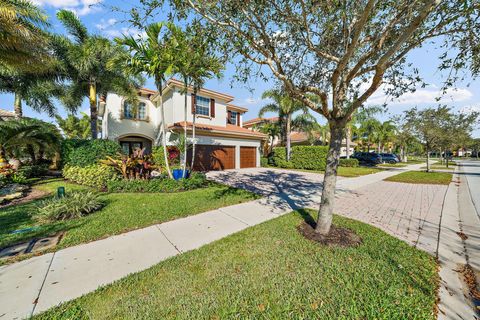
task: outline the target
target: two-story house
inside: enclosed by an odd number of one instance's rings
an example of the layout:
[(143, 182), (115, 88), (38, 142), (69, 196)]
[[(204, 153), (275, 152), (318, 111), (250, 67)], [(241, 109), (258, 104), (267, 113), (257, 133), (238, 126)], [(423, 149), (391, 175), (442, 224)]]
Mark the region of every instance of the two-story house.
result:
[[(167, 144), (171, 145), (186, 128), (188, 137), (192, 137), (193, 118), (195, 113), (195, 137), (196, 145), (194, 169), (202, 171), (255, 167), (260, 166), (260, 149), (262, 141), (266, 139), (266, 135), (243, 128), (243, 115), (248, 109), (231, 104), (233, 97), (226, 94), (202, 88), (195, 96), (189, 87), (187, 94), (187, 119), (185, 123), (185, 96), (182, 82), (171, 78), (166, 84), (161, 93), (147, 89), (139, 89), (139, 105), (135, 108), (127, 102), (124, 97), (111, 93), (100, 103), (99, 113), (102, 118), (102, 138), (118, 141), (125, 153), (131, 153), (136, 147), (145, 148), (147, 152), (151, 151), (153, 146), (161, 144), (161, 114), (159, 106), (160, 93), (164, 101), (165, 124)], [(187, 156), (187, 161), (191, 161), (191, 150)]]

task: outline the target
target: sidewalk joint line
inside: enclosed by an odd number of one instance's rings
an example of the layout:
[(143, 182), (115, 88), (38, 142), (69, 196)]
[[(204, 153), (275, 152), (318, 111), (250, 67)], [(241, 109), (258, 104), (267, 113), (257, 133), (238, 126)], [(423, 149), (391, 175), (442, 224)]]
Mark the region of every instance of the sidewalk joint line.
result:
[(52, 264), (56, 254), (56, 252), (54, 252), (51, 259), (46, 272), (40, 288), (37, 296), (35, 300), (34, 299), (34, 303), (30, 317), (30, 318), (34, 316), (33, 315), (38, 304), (39, 299), (44, 286), (48, 275)]
[(170, 240), (161, 229), (159, 225), (157, 224), (155, 225), (157, 228), (165, 238), (175, 249), (179, 254), (182, 254), (183, 252), (177, 248), (177, 246), (171, 241)]
[(218, 210), (228, 216), (235, 220), (236, 220), (250, 227), (250, 226), (254, 226), (252, 225), (251, 225), (242, 220), (231, 215), (226, 212), (227, 211), (221, 210), (224, 208), (219, 208)]

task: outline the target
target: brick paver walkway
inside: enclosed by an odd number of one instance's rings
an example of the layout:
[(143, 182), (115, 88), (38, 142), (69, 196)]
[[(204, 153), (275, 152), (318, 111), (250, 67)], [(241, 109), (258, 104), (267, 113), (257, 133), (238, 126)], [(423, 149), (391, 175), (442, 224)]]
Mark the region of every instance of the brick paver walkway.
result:
[(439, 229), (443, 200), (448, 186), (442, 185), (408, 184), (381, 181), (349, 192), (343, 192), (336, 196), (335, 213), (376, 226), (390, 234), (401, 239), (430, 253), (436, 254)]

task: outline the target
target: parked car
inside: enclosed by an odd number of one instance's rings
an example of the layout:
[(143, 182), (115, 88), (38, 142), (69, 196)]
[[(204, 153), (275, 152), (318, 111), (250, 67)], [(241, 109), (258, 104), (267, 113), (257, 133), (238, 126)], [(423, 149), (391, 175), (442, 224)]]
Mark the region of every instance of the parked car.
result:
[(375, 153), (367, 152), (357, 152), (352, 155), (352, 158), (354, 158), (358, 160), (361, 164), (367, 164), (372, 165), (381, 164), (382, 162), (382, 158), (379, 154)]
[(380, 153), (380, 155), (382, 158), (383, 163), (395, 164), (399, 162), (401, 162), (400, 161), (396, 155), (391, 153)]

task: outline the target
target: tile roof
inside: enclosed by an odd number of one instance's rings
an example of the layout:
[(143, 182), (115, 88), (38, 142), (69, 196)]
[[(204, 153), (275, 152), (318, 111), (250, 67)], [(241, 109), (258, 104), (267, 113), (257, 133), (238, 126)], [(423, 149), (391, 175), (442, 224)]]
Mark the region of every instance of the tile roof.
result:
[[(214, 133), (222, 133), (231, 135), (244, 136), (255, 137), (265, 139), (268, 135), (258, 132), (254, 132), (248, 129), (240, 127), (235, 125), (227, 124), (225, 127), (221, 126), (208, 125), (199, 123), (196, 123), (195, 126), (196, 130), (200, 131), (204, 131)], [(185, 121), (182, 122), (178, 122), (174, 124), (169, 126), (169, 129), (177, 129), (185, 127)], [(192, 123), (187, 121), (187, 129), (192, 130)]]
[(15, 115), (15, 113), (13, 112), (2, 109), (0, 109), (0, 117), (14, 117)]
[(279, 117), (272, 117), (268, 118), (256, 118), (248, 120), (243, 122), (244, 126), (247, 125), (247, 126), (252, 125), (263, 122), (277, 122), (279, 119)]

